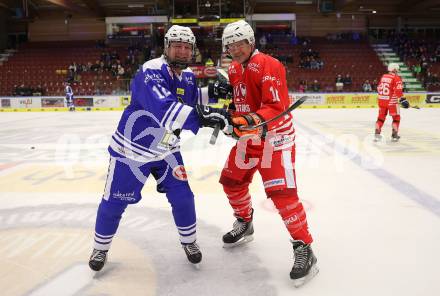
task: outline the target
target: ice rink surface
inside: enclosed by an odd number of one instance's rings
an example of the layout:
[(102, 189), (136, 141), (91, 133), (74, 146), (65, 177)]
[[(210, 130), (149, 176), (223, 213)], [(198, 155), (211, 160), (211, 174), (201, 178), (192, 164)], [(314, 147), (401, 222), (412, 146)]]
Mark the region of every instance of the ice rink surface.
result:
[(143, 199), (139, 204), (130, 206), (126, 212), (109, 254), (109, 261), (102, 272), (95, 274), (88, 269), (87, 262), (91, 251), (96, 211), (104, 186), (108, 162), (107, 145), (120, 117), (121, 112), (29, 113), (0, 113), (0, 295), (275, 295), (340, 296), (365, 295), (440, 296), (440, 109), (402, 110), (401, 141), (397, 143), (390, 142), (390, 117), (384, 125), (384, 141), (373, 143), (372, 138), (377, 109), (305, 109), (294, 112), (297, 134), (297, 154), (296, 169), (299, 194), (306, 208), (320, 272), (310, 283), (296, 290), (288, 275), (293, 263), (293, 253), (287, 232), (271, 201), (266, 199), (260, 177), (256, 174), (251, 190), (255, 210), (254, 221), (255, 233), (253, 242), (235, 249), (222, 249), (221, 236), (230, 229), (234, 220), (231, 209), (218, 181), (219, 175), (233, 141), (220, 135), (216, 146), (208, 145), (211, 129), (205, 129), (195, 136), (185, 132), (182, 137), (182, 150), (191, 186), (195, 194), (198, 219), (198, 241), (204, 256), (199, 271), (189, 264), (178, 242), (178, 237), (165, 196), (156, 192), (153, 180), (148, 181), (143, 191)]

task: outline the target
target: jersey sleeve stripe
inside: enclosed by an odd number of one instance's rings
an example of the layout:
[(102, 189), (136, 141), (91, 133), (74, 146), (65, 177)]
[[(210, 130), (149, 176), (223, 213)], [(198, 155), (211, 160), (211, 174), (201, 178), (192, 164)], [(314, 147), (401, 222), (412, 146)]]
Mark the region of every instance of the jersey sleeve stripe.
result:
[(189, 115), (193, 109), (191, 107), (183, 105), (178, 115), (172, 124), (172, 130), (181, 129), (183, 126)]
[(172, 124), (174, 119), (177, 115), (180, 109), (182, 109), (183, 105), (184, 104), (178, 103), (176, 103), (173, 108), (169, 114), (169, 115), (166, 120), (163, 124), (164, 127), (170, 130), (172, 130)]
[(209, 103), (208, 88), (209, 87), (202, 87), (204, 88), (199, 88), (199, 103), (203, 105), (207, 105)]
[(164, 126), (164, 121), (165, 123), (168, 118), (170, 114), (170, 113), (174, 108), (178, 102), (174, 102), (168, 109), (165, 114), (161, 121), (161, 125)]

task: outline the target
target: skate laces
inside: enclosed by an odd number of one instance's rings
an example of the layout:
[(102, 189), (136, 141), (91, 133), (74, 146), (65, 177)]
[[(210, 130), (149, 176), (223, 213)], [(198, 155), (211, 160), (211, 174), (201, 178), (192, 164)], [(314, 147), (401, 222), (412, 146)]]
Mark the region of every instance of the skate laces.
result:
[(303, 269), (306, 265), (308, 260), (308, 246), (304, 245), (300, 246), (298, 246), (295, 250), (294, 248), (294, 253), (295, 259), (293, 268)]
[(98, 250), (94, 250), (92, 256), (91, 255), (91, 260), (95, 261), (99, 261), (100, 262), (105, 261), (106, 256), (106, 252), (104, 251)]
[(197, 244), (194, 242), (195, 243), (185, 244), (183, 245), (185, 250), (191, 255), (195, 254), (200, 253), (200, 250)]
[(248, 222), (247, 222), (236, 220), (233, 224), (233, 230), (229, 233), (234, 237), (241, 234), (246, 228)]

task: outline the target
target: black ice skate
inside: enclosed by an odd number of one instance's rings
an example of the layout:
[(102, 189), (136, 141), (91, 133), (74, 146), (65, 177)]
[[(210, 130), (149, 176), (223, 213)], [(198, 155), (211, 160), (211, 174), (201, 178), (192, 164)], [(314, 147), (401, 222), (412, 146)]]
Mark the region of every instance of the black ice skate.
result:
[(182, 246), (185, 252), (188, 259), (191, 263), (196, 264), (200, 263), (202, 259), (202, 254), (199, 247), (196, 242), (192, 242), (194, 243), (184, 244), (182, 242)]
[[(230, 232), (226, 233), (223, 237), (224, 247), (226, 248), (233, 247), (249, 242), (253, 240), (253, 236), (252, 236), (254, 232), (252, 220), (248, 222), (244, 221), (242, 218), (238, 218), (233, 224), (233, 228)], [(251, 220), (253, 215), (253, 211), (252, 209)]]
[(295, 287), (299, 287), (303, 285), (315, 276), (319, 271), (317, 267), (317, 260), (313, 253), (311, 246), (309, 244), (305, 244), (303, 241), (297, 240), (299, 241), (292, 241), (294, 254), (294, 264), (290, 273), (290, 277), (293, 281)]
[(100, 271), (103, 267), (105, 264), (107, 260), (107, 252), (109, 251), (105, 251), (94, 249), (90, 258), (89, 262), (89, 266), (92, 270), (96, 271)]
[(400, 138), (400, 137), (397, 132), (398, 131), (393, 130), (392, 132), (391, 139), (393, 142), (397, 142)]

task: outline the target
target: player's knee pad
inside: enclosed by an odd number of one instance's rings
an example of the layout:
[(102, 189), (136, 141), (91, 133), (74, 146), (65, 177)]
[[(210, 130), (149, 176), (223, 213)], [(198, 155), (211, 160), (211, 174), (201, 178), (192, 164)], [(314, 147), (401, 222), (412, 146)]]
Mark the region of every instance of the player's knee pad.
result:
[(98, 215), (101, 215), (108, 218), (121, 218), (121, 217), (127, 206), (128, 205), (124, 203), (120, 203), (110, 202), (102, 199), (98, 209)]

